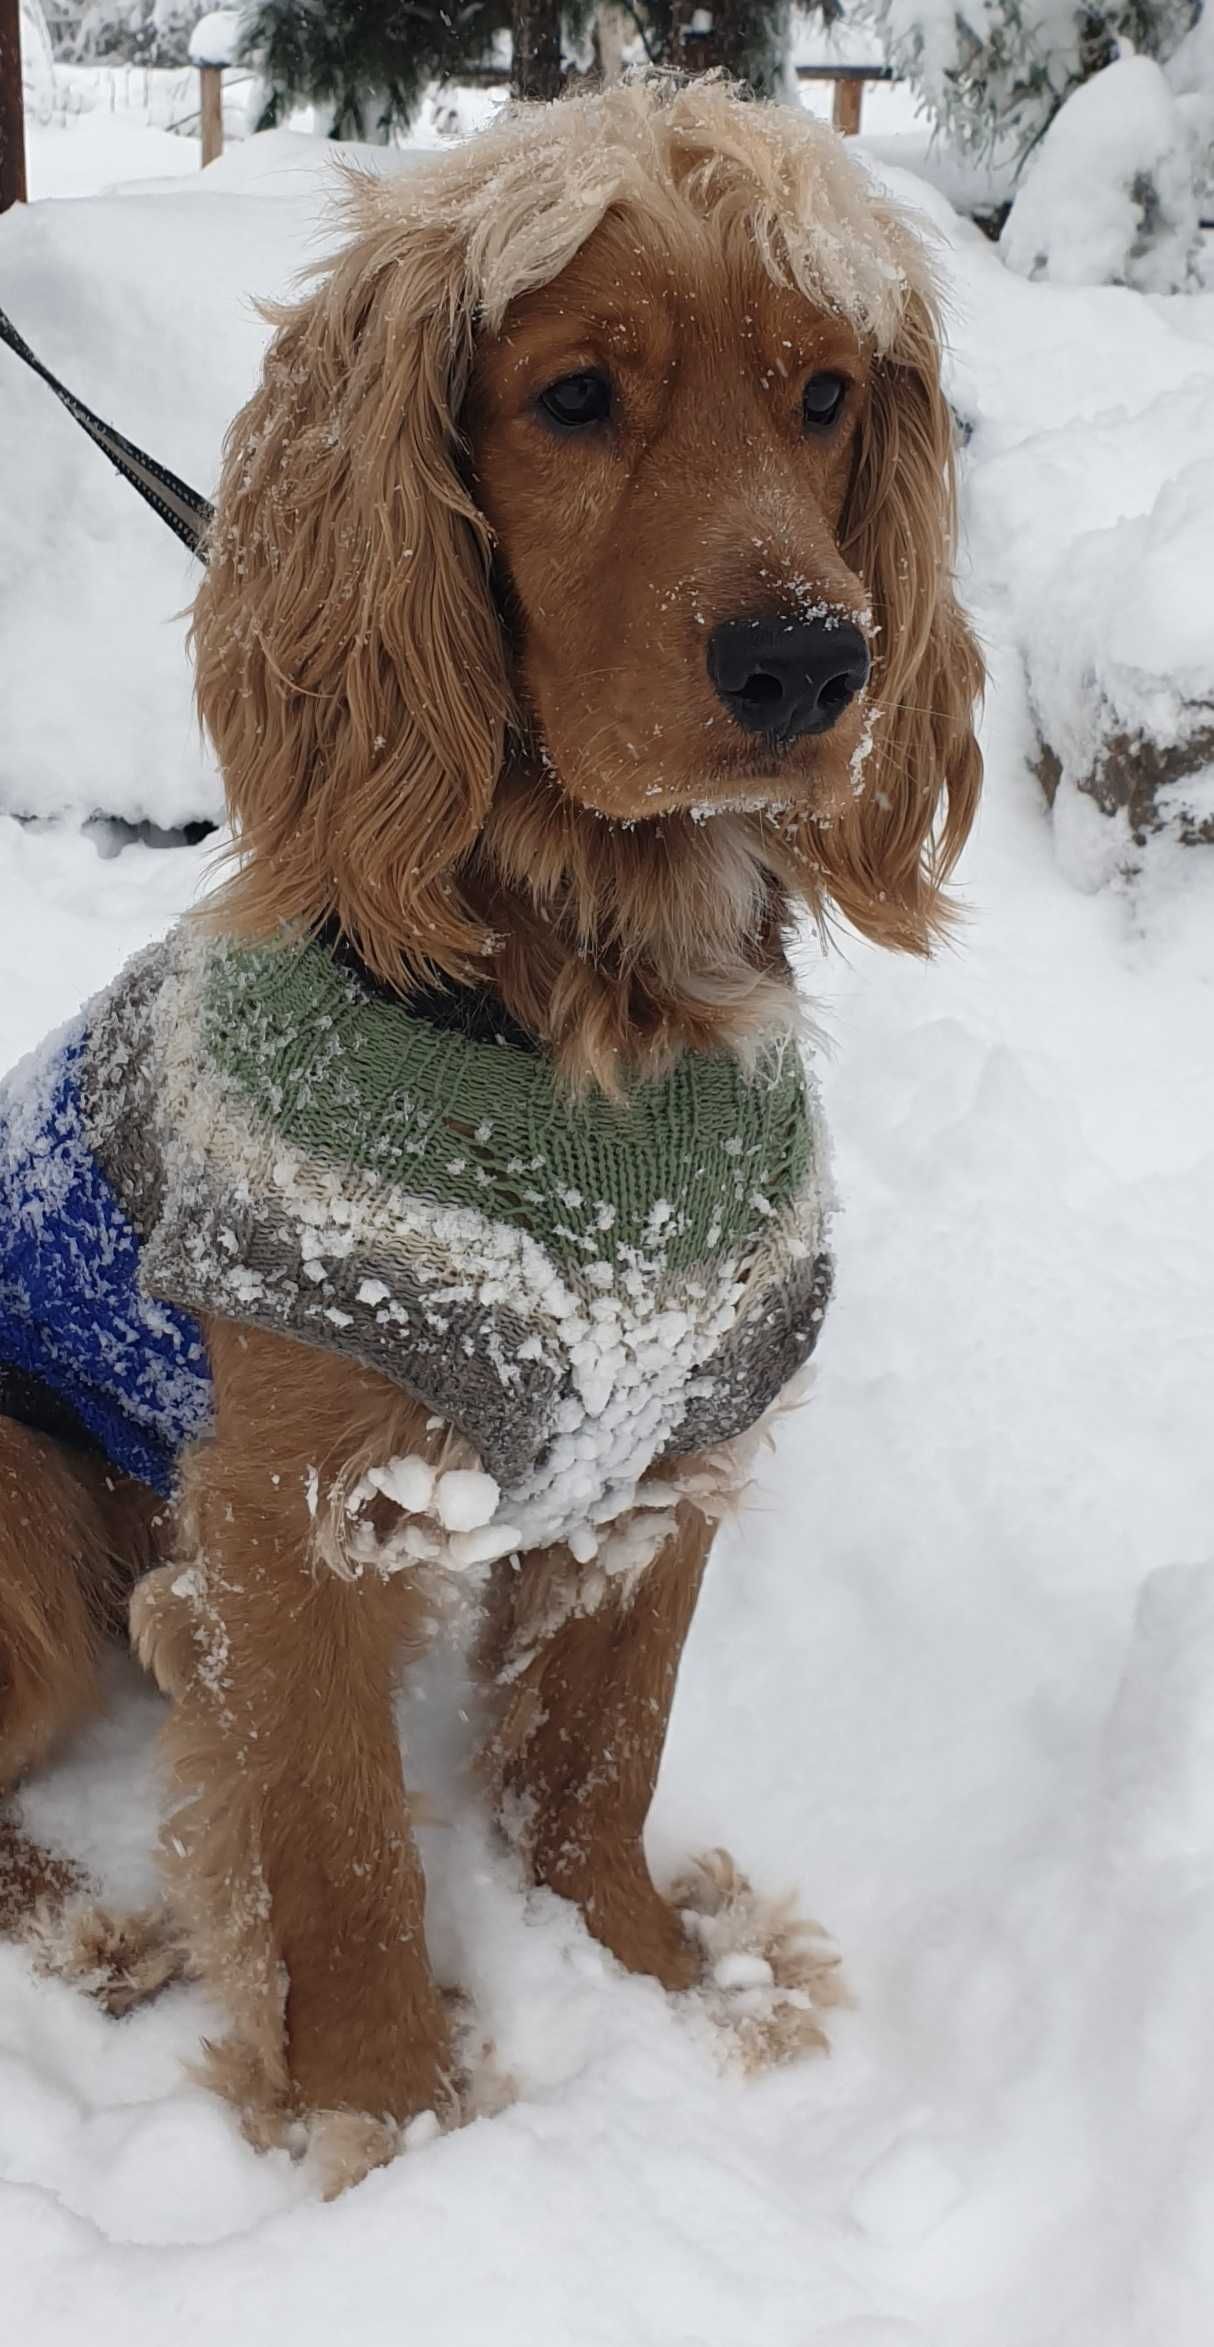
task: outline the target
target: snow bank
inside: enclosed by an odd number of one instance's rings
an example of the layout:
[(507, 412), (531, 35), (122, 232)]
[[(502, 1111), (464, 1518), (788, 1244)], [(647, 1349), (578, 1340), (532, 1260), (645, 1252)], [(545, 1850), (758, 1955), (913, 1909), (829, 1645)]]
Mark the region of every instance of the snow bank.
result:
[(1187, 120), (1163, 70), (1149, 58), (1127, 55), (1074, 90), (1048, 128), (1018, 190), (1000, 242), (1007, 264), (1023, 275), (1068, 285), (1124, 283), (1155, 294), (1182, 291), (1195, 272), (1199, 224), (1194, 154)]
[[(219, 785), (192, 718), (183, 611), (197, 586), (198, 567), (22, 363), (0, 348), (0, 810), (83, 820), (95, 812), (171, 826), (219, 814)], [(223, 430), (254, 384), (267, 331), (253, 309), (253, 296), (281, 294), (325, 239), (325, 210), (335, 171), (330, 147), (280, 130), (242, 143), (208, 171), (179, 184), (12, 210), (0, 223), (0, 303), (43, 361), (104, 418), (207, 495), (215, 483)], [(398, 160), (368, 149), (382, 170)]]

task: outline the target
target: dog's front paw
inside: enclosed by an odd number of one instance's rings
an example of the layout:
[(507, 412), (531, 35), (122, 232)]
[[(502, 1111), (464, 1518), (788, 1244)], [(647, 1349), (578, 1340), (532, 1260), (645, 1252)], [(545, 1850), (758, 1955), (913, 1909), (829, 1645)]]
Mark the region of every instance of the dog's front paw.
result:
[(485, 2036), (471, 2002), (462, 1991), (449, 1990), (442, 1997), (450, 2027), (454, 2059), (451, 2073), (444, 2076), (434, 2106), (421, 2109), (404, 2124), (384, 2115), (349, 2109), (313, 2109), (294, 2119), (286, 2110), (245, 2113), (245, 2134), (258, 2148), (283, 2147), (304, 2158), (326, 2201), (334, 2199), (401, 2154), (411, 2154), (475, 2118), (495, 2116), (515, 2098), (515, 2082), (498, 2068), (491, 2041)]
[(836, 1950), (821, 1926), (797, 1915), (794, 1897), (768, 1901), (758, 1896), (726, 1850), (716, 1849), (700, 1857), (671, 1888), (670, 1900), (697, 1955), (697, 2003), (731, 2039), (746, 2068), (768, 2068), (829, 2047), (822, 2015), (848, 2001)]
[(435, 2114), (423, 2113), (404, 2130), (394, 2121), (363, 2112), (336, 2110), (313, 2112), (306, 2123), (307, 2160), (325, 2201), (334, 2200), (377, 2168), (388, 2165), (411, 2136), (419, 2140), (439, 2131)]
[(271, 2039), (233, 2034), (221, 2040), (205, 2042), (201, 2061), (193, 2066), (193, 2075), (236, 2109), (245, 2140), (258, 2152), (284, 2151), (304, 2165), (323, 2198), (330, 2201), (394, 2159), (402, 2148), (412, 2148), (458, 2122), (445, 2079), (434, 2109), (423, 2108), (405, 2123), (388, 2112), (359, 2108), (355, 2103), (329, 2105), (303, 2095), (288, 2073), (284, 2049)]
[[(246, 2141), (259, 2153), (282, 2151), (303, 2167), (325, 2201), (334, 2200), (378, 2168), (392, 2163), (404, 2144), (427, 2139), (440, 2130), (434, 2114), (424, 2113), (406, 2129), (388, 2116), (347, 2108), (299, 2110), (289, 2095), (275, 2099), (272, 2094), (247, 2100), (240, 2112), (241, 2130)], [(232, 2048), (219, 2049), (226, 2060)]]

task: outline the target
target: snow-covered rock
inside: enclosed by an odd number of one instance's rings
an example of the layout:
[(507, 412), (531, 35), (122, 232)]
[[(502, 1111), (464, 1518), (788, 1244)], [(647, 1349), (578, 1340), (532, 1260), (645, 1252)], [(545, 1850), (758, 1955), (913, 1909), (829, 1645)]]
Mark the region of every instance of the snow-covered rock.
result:
[(1026, 172), (1003, 231), (1001, 248), (1008, 265), (1022, 275), (1062, 284), (1127, 284), (1155, 294), (1182, 290), (1193, 274), (1199, 227), (1196, 164), (1189, 123), (1162, 69), (1147, 57), (1124, 56), (1075, 89), (1054, 118)]

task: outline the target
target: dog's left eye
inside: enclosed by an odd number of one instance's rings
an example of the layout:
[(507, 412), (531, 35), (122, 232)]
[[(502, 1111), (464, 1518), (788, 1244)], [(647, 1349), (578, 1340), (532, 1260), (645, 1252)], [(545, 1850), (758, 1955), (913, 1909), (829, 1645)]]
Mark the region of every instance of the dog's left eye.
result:
[(846, 380), (838, 374), (823, 372), (810, 377), (803, 394), (803, 416), (807, 428), (822, 430), (835, 423), (843, 404), (848, 386)]
[(549, 386), (539, 397), (538, 405), (550, 419), (564, 429), (577, 429), (606, 421), (611, 411), (611, 387), (607, 376), (588, 371), (566, 377)]

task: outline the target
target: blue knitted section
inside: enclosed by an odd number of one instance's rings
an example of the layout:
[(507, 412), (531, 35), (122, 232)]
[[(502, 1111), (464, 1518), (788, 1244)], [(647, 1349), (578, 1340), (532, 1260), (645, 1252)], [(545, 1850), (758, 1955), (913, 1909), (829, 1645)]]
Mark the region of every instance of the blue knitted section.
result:
[(79, 1020), (51, 1047), (52, 1057), (24, 1063), (0, 1087), (0, 1364), (34, 1375), (71, 1407), (117, 1468), (168, 1494), (179, 1448), (205, 1431), (210, 1421), (211, 1382), (198, 1322), (186, 1312), (144, 1297), (138, 1285), (140, 1241), (90, 1150), (79, 1079), (88, 1036)]

